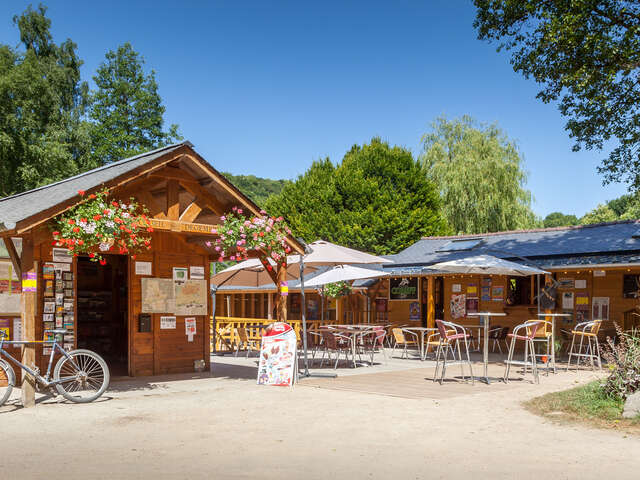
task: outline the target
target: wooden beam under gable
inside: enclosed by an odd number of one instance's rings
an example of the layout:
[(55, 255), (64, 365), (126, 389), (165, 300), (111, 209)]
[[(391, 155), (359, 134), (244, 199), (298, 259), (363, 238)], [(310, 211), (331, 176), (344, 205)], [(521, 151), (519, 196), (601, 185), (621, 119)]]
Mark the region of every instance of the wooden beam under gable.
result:
[(22, 273), (21, 260), (17, 253), (14, 243), (10, 237), (4, 237), (3, 239), (6, 248), (9, 254), (10, 259), (14, 270), (18, 279), (22, 279)]
[(167, 219), (177, 221), (179, 218), (179, 212), (180, 208), (179, 199), (179, 183), (175, 180), (167, 180), (167, 196), (166, 194), (167, 201)]
[(149, 177), (161, 178), (167, 180), (173, 180), (180, 181), (193, 182), (198, 183), (198, 180), (188, 173), (181, 169), (176, 167), (167, 166), (148, 174)]
[(185, 182), (180, 181), (180, 184), (183, 188), (196, 197), (200, 203), (210, 209), (217, 215), (222, 215), (227, 212), (223, 204), (216, 199), (212, 194), (207, 191), (197, 183)]
[(189, 223), (194, 221), (197, 216), (199, 215), (203, 208), (199, 206), (196, 199), (195, 201), (188, 205), (186, 209), (182, 213), (179, 218), (180, 221)]

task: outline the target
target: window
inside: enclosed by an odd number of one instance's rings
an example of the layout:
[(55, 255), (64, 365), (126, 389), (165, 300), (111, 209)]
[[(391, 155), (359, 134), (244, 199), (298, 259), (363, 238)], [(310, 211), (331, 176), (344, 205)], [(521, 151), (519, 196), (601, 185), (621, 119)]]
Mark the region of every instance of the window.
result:
[(484, 240), (481, 238), (477, 238), (473, 239), (469, 239), (453, 240), (443, 245), (435, 251), (437, 252), (442, 252), (461, 251), (470, 250), (480, 244)]

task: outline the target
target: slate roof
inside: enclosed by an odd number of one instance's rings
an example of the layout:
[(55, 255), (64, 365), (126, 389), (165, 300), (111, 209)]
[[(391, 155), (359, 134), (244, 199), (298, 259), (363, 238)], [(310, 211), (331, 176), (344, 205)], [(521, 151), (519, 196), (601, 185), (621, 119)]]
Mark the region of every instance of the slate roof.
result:
[[(595, 265), (633, 263), (640, 263), (640, 221), (630, 220), (580, 226), (517, 231), (449, 237), (427, 237), (395, 255), (389, 257), (395, 263), (386, 265), (384, 269), (397, 269), (403, 267), (418, 267), (474, 255), (485, 254), (522, 263), (528, 262), (537, 266), (558, 267), (572, 265)], [(469, 250), (449, 252), (439, 252), (451, 240), (482, 238), (481, 243)]]
[(88, 190), (98, 186), (185, 145), (192, 146), (186, 141), (174, 144), (118, 161), (51, 184), (18, 194), (0, 199), (0, 231), (13, 229), (19, 221), (29, 218), (46, 209), (70, 199), (77, 195), (78, 190)]

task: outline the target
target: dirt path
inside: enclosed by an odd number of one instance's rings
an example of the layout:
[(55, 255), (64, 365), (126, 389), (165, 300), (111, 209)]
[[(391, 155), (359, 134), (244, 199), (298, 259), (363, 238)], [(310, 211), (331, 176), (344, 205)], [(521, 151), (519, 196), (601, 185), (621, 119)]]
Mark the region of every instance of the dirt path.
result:
[[(40, 479), (44, 478), (91, 479), (111, 478), (144, 479), (256, 478), (413, 479), (455, 478), (530, 479), (637, 479), (640, 471), (640, 438), (620, 433), (553, 424), (525, 411), (519, 402), (550, 391), (566, 388), (594, 377), (590, 373), (543, 376), (541, 386), (516, 385), (512, 388), (477, 388), (465, 385), (473, 392), (444, 398), (411, 398), (302, 384), (293, 389), (257, 387), (252, 379), (211, 378), (125, 382), (115, 382), (107, 400), (88, 405), (71, 405), (49, 401), (30, 409), (3, 408), (2, 420), (3, 446), (1, 478)], [(435, 388), (433, 384), (424, 380), (423, 388)], [(394, 382), (391, 375), (384, 383)]]

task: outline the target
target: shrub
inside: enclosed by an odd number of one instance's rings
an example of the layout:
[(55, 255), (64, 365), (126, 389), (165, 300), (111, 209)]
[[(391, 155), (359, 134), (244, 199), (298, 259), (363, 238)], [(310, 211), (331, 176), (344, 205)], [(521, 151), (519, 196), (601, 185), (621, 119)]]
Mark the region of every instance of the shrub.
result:
[(624, 400), (630, 395), (640, 390), (640, 338), (637, 331), (633, 331), (629, 333), (624, 332), (616, 323), (615, 325), (618, 336), (618, 340), (616, 344), (608, 337), (607, 344), (603, 350), (603, 356), (607, 362), (611, 372), (603, 386), (606, 393), (613, 398)]

